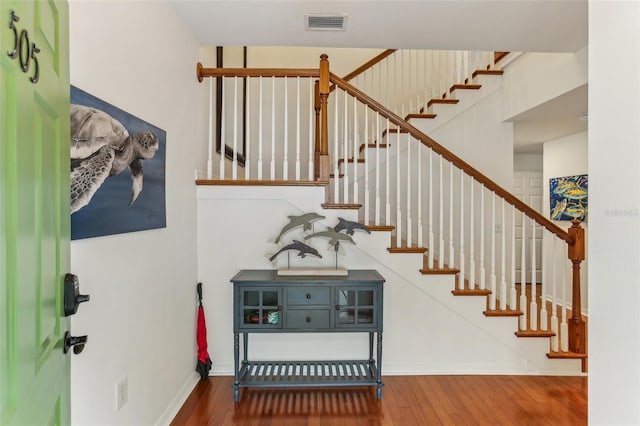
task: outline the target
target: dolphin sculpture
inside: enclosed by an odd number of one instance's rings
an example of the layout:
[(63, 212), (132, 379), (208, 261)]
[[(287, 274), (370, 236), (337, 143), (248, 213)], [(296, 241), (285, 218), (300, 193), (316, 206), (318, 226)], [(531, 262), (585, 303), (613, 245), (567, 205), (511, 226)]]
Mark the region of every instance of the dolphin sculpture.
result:
[(325, 237), (330, 239), (329, 244), (333, 246), (336, 251), (338, 251), (340, 241), (344, 241), (349, 242), (355, 244), (354, 240), (348, 235), (342, 233), (336, 232), (333, 228), (328, 228), (327, 231), (319, 232), (309, 235), (305, 236), (305, 240), (315, 237)]
[(270, 257), (269, 260), (272, 261), (281, 253), (285, 251), (292, 250), (298, 250), (298, 256), (303, 258), (307, 255), (314, 255), (320, 258), (323, 258), (316, 249), (301, 242), (297, 240), (293, 240), (293, 242), (283, 247), (277, 252)]
[(339, 217), (339, 222), (334, 228), (335, 231), (338, 232), (345, 230), (348, 235), (354, 235), (355, 230), (362, 230), (370, 234), (371, 233), (366, 225), (361, 224), (357, 222), (349, 221)]
[(293, 229), (299, 226), (303, 226), (305, 231), (310, 231), (311, 227), (313, 221), (326, 218), (325, 217), (316, 213), (308, 213), (298, 216), (288, 216), (290, 222), (284, 226), (275, 240), (275, 243), (278, 243), (283, 235)]

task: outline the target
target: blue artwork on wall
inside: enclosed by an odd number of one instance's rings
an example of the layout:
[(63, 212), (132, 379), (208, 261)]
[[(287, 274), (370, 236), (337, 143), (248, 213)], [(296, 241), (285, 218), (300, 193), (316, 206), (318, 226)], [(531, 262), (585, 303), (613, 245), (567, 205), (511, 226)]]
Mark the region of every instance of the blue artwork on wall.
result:
[(578, 175), (555, 178), (551, 178), (549, 183), (550, 203), (550, 216), (551, 220), (568, 221), (575, 219), (586, 222), (588, 217), (588, 175)]
[(165, 182), (166, 133), (167, 132), (71, 85), (71, 236), (72, 240), (166, 227)]

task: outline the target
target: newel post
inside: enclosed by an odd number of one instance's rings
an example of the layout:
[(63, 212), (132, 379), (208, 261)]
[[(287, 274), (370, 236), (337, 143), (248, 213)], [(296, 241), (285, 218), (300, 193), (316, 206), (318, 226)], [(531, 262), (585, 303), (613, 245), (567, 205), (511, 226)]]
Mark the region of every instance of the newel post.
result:
[(572, 316), (569, 321), (569, 350), (573, 352), (582, 354), (586, 353), (586, 342), (585, 323), (582, 319), (581, 310), (580, 264), (585, 258), (585, 249), (584, 230), (581, 226), (579, 221), (574, 219), (571, 226), (568, 230), (569, 235), (573, 238), (574, 244), (568, 246), (568, 256), (572, 263)]
[(319, 148), (316, 152), (316, 162), (318, 169), (319, 180), (325, 181), (329, 182), (329, 173), (330, 167), (329, 163), (328, 146), (328, 97), (330, 92), (329, 65), (328, 56), (322, 53), (321, 57), (319, 70), (320, 70), (319, 90), (320, 106), (320, 123), (319, 140), (320, 138)]
[(321, 124), (320, 116), (321, 112), (320, 97), (320, 89), (319, 80), (315, 80), (314, 85), (314, 98), (315, 120), (315, 133), (314, 166), (314, 175), (316, 180), (318, 180), (320, 175), (319, 170), (319, 161), (321, 150), (320, 134)]

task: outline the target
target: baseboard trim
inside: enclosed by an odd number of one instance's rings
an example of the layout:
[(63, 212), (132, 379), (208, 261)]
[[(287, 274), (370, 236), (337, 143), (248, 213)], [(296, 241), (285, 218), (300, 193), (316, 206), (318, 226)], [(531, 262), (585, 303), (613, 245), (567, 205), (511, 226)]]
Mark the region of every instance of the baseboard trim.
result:
[(155, 423), (156, 426), (169, 426), (199, 381), (199, 375), (194, 372), (185, 382), (176, 395), (159, 418)]

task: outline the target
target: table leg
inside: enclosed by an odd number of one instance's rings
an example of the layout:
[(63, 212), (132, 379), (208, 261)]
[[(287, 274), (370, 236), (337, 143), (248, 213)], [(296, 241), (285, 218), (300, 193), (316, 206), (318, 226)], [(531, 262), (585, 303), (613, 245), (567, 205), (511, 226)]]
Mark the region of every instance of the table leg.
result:
[(239, 367), (240, 369), (239, 362), (239, 333), (234, 331), (234, 383), (233, 387), (234, 389), (234, 401), (238, 402), (240, 397), (239, 392)]
[(382, 355), (382, 332), (378, 332), (377, 335), (377, 386), (376, 395), (378, 400), (380, 400), (382, 396), (382, 388), (383, 384), (381, 379)]
[(374, 341), (374, 332), (369, 332), (369, 361), (370, 363), (374, 361), (373, 355)]
[(243, 362), (242, 360), (243, 365), (247, 363), (248, 357), (248, 334), (249, 333), (245, 332), (243, 334)]

